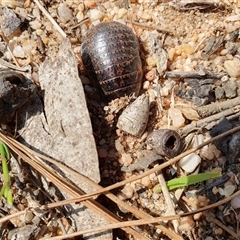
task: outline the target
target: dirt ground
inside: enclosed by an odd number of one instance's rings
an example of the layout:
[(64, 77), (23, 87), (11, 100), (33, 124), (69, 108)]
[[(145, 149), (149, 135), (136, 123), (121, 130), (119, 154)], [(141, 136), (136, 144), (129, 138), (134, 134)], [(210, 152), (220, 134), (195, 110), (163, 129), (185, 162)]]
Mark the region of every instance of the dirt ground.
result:
[[(240, 0), (202, 0), (160, 1), (156, 0), (106, 1), (102, 0), (30, 1), (2, 1), (1, 20), (1, 39), (0, 46), (1, 58), (0, 65), (18, 71), (28, 69), (27, 76), (40, 90), (39, 77), (39, 67), (46, 59), (55, 60), (63, 37), (67, 37), (70, 41), (79, 69), (93, 130), (99, 161), (101, 179), (99, 186), (108, 188), (114, 196), (110, 197), (105, 193), (98, 197), (98, 203), (109, 210), (120, 219), (116, 222), (106, 219), (110, 223), (119, 224), (102, 230), (113, 229), (113, 239), (179, 239), (202, 240), (239, 239), (239, 211), (240, 207), (239, 186), (239, 148), (240, 136), (234, 129), (239, 127), (240, 83), (240, 43), (239, 39), (240, 17)], [(138, 106), (134, 105), (135, 96), (118, 98), (110, 102), (104, 101), (90, 80), (81, 60), (80, 48), (88, 31), (100, 23), (117, 21), (128, 26), (135, 34), (139, 42), (143, 76), (140, 94), (147, 96)], [(14, 207), (9, 207), (3, 197), (1, 205), (1, 217), (2, 239), (16, 239), (18, 229), (24, 229), (24, 239), (60, 239), (71, 238), (82, 239), (76, 235), (62, 236), (78, 232), (73, 223), (65, 214), (65, 210), (56, 206), (46, 218), (34, 211), (26, 211), (31, 207), (62, 201), (61, 190), (54, 186), (48, 189), (54, 191), (53, 197), (45, 193), (43, 180), (38, 176), (39, 183), (34, 184), (31, 178), (36, 172), (29, 169), (29, 164), (23, 163), (24, 169), (19, 170), (24, 176), (24, 189), (18, 179), (19, 173), (12, 171), (14, 200)], [(219, 173), (218, 179), (203, 179), (192, 184), (181, 185), (170, 191), (166, 185), (170, 179), (208, 172)], [(134, 135), (121, 129), (118, 124), (118, 119), (127, 107), (131, 108), (124, 120), (124, 126), (128, 124), (144, 125), (144, 131)], [(4, 219), (11, 214), (26, 210), (24, 218)], [(30, 200), (24, 192), (30, 190), (35, 193)], [(160, 129), (159, 135), (153, 137), (151, 133)], [(213, 138), (219, 135), (231, 131), (221, 138)], [(174, 216), (169, 220), (157, 218)], [(122, 221), (130, 224), (124, 226), (120, 225)], [(17, 126), (10, 125), (11, 131)], [(26, 234), (35, 230), (36, 234)], [(143, 218), (145, 222), (136, 222)]]

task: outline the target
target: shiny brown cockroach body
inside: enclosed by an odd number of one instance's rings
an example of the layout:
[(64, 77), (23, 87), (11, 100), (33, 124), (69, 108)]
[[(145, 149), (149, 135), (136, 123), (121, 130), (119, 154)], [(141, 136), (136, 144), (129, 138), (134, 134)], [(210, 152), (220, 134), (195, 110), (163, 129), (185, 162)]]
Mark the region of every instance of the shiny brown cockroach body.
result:
[(111, 100), (125, 95), (129, 95), (133, 93), (137, 96), (139, 93), (141, 87), (142, 77), (142, 65), (139, 53), (139, 44), (137, 38), (129, 27), (117, 22), (110, 22), (106, 23), (101, 23), (91, 29), (85, 38), (81, 48), (81, 53), (83, 64), (88, 74), (90, 79), (97, 88), (101, 90), (108, 100)]

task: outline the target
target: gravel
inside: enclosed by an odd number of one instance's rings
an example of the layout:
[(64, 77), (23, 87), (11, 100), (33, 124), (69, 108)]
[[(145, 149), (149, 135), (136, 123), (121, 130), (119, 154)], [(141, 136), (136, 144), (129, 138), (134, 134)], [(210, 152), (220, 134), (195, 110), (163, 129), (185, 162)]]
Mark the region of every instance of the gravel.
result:
[[(100, 162), (100, 169), (103, 181), (107, 185), (114, 183), (131, 176), (141, 174), (144, 169), (126, 173), (121, 172), (121, 167), (136, 163), (141, 157), (143, 151), (149, 150), (145, 143), (148, 134), (154, 130), (168, 128), (166, 129), (178, 130), (198, 120), (199, 116), (194, 115), (194, 119), (186, 117), (191, 108), (197, 108), (191, 99), (184, 100), (176, 94), (184, 83), (182, 78), (163, 78), (165, 71), (197, 72), (202, 69), (215, 73), (227, 73), (221, 80), (215, 79), (209, 82), (207, 98), (200, 97), (194, 102), (204, 104), (239, 96), (240, 77), (239, 40), (240, 17), (239, 16), (240, 6), (239, 2), (232, 0), (214, 1), (217, 6), (210, 6), (208, 10), (199, 10), (199, 5), (194, 5), (195, 9), (179, 10), (175, 2), (171, 1), (145, 0), (117, 1), (71, 0), (63, 1), (57, 0), (55, 1), (45, 1), (45, 8), (67, 35), (71, 42), (79, 65), (91, 119)], [(103, 21), (114, 21), (126, 24), (133, 29), (140, 42), (144, 76), (141, 93), (148, 92), (150, 105), (148, 122), (144, 131), (136, 135), (142, 135), (142, 137), (135, 137), (116, 128), (116, 122), (119, 116), (134, 98), (117, 99), (107, 105), (100, 101), (98, 94), (84, 74), (79, 54), (79, 48), (87, 31), (92, 27)], [(2, 29), (5, 34), (0, 43), (3, 54), (3, 59), (12, 63), (16, 63), (20, 66), (31, 66), (33, 71), (29, 74), (31, 79), (38, 79), (38, 66), (46, 59), (54, 60), (57, 55), (62, 38), (60, 34), (38, 8), (34, 1), (25, 1), (24, 6), (15, 3), (18, 1), (2, 1), (2, 6), (11, 5), (20, 20), (26, 18), (26, 28), (8, 38), (8, 30)], [(149, 211), (153, 214), (158, 216), (164, 213), (166, 206), (161, 193), (152, 193), (153, 187), (158, 184), (157, 176), (150, 175), (139, 181), (134, 182), (118, 191), (122, 198), (142, 211)], [(212, 144), (188, 157), (188, 161), (183, 161), (173, 166), (177, 173), (172, 177), (169, 168), (165, 169), (164, 174), (166, 179), (190, 173), (198, 167), (200, 172), (211, 171), (218, 166), (222, 172), (226, 171), (225, 167), (227, 160), (224, 155)], [(200, 219), (194, 220), (190, 217), (183, 219), (180, 223), (180, 230), (190, 236), (195, 235), (197, 239), (215, 239), (214, 229), (204, 230), (209, 223), (206, 219)], [(239, 188), (237, 182), (230, 182), (229, 184), (215, 189), (212, 193), (217, 200), (228, 197)], [(210, 197), (206, 193), (188, 199), (200, 207), (210, 205)], [(197, 145), (210, 138), (204, 129), (200, 134), (201, 141), (193, 144), (191, 140), (187, 141), (185, 148)], [(240, 206), (238, 197), (230, 202), (239, 215)], [(175, 203), (176, 214), (183, 211), (181, 204)], [(140, 227), (140, 229), (152, 238), (152, 232)], [(4, 14), (0, 16), (2, 23), (7, 22), (7, 18)], [(214, 49), (222, 35), (223, 40), (218, 48)], [(224, 231), (225, 239), (233, 239), (230, 235)], [(216, 224), (212, 223), (217, 231), (222, 233)], [(237, 225), (232, 224), (231, 228), (237, 231)], [(226, 210), (227, 206), (223, 205), (222, 213)], [(189, 92), (191, 86), (184, 85)], [(239, 178), (239, 173), (235, 171), (235, 176)], [(176, 105), (184, 106), (185, 111)], [(190, 208), (186, 203), (183, 209)], [(207, 48), (214, 39), (211, 48)], [(161, 239), (167, 239), (163, 234)], [(151, 167), (160, 163), (155, 162)], [(8, 42), (8, 49), (4, 48)], [(198, 186), (191, 187), (198, 190)], [(135, 218), (127, 216), (129, 220)], [(132, 239), (127, 235), (125, 239)], [(201, 88), (196, 87), (195, 92)], [(233, 175), (232, 170), (227, 170)], [(201, 78), (198, 82), (203, 82)], [(194, 227), (199, 225), (199, 229)], [(166, 226), (171, 228), (170, 224)]]

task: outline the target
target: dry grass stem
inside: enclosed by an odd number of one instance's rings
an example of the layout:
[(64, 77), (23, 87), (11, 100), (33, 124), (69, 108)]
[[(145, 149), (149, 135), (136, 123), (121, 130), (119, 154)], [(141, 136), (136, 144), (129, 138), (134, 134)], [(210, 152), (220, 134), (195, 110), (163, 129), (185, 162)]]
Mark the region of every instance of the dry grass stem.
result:
[(23, 72), (27, 72), (29, 69), (25, 67), (20, 67), (8, 62), (1, 58), (0, 59), (0, 64), (8, 68), (19, 71)]
[[(62, 178), (51, 169), (45, 167), (42, 163), (38, 161), (34, 155), (40, 155), (40, 157), (45, 157), (32, 151), (15, 140), (0, 133), (0, 137), (2, 141), (10, 147), (14, 152), (38, 171), (46, 177), (50, 179), (56, 186), (70, 194), (74, 199), (62, 201), (60, 205), (56, 203), (51, 204), (47, 205), (48, 209), (50, 206), (55, 207), (59, 206), (62, 204), (68, 204), (71, 202), (75, 202), (84, 201), (83, 204), (96, 212), (101, 215), (107, 215), (108, 220), (110, 219), (111, 222), (118, 223), (120, 219), (116, 219), (114, 215), (110, 212), (104, 210), (100, 204), (97, 203), (93, 200), (86, 201), (86, 198), (90, 198), (95, 195), (106, 192), (117, 187), (122, 186), (127, 182), (134, 181), (148, 175), (153, 172), (158, 171), (176, 162), (183, 157), (191, 153), (216, 140), (231, 134), (235, 132), (240, 130), (240, 127), (237, 127), (226, 132), (209, 140), (195, 148), (191, 149), (168, 161), (164, 163), (153, 169), (147, 171), (140, 176), (132, 177), (126, 180), (103, 189), (99, 186), (95, 185), (93, 186), (98, 190), (94, 193), (79, 196), (85, 193), (73, 185), (69, 183)], [(234, 197), (240, 194), (240, 191), (227, 198), (216, 203), (200, 209), (177, 216), (168, 217), (168, 219), (176, 219), (181, 216), (185, 216), (197, 213), (220, 205), (231, 200)], [(138, 220), (137, 225), (147, 224), (158, 223), (162, 218), (156, 218), (147, 220), (148, 215), (141, 216), (147, 219)], [(125, 229), (127, 233), (140, 235), (134, 230), (130, 228), (129, 229)], [(112, 198), (112, 199), (117, 198), (108, 193), (106, 194)], [(121, 206), (126, 207), (126, 205), (122, 205), (119, 200), (115, 199)], [(1, 218), (0, 222), (6, 221), (6, 218)], [(132, 222), (127, 226), (133, 226)], [(178, 239), (179, 235), (172, 239)], [(109, 226), (114, 228), (115, 224)], [(44, 205), (42, 209), (47, 208)], [(53, 159), (51, 162), (56, 163)], [(139, 213), (134, 212), (137, 216)], [(98, 227), (95, 231), (99, 231)], [(92, 182), (89, 179), (88, 183)]]
[[(168, 208), (167, 213), (171, 215), (176, 215), (176, 214), (172, 199), (171, 198), (167, 185), (162, 173), (160, 171), (160, 174), (158, 176), (158, 180), (161, 186), (163, 195), (165, 199), (167, 207)], [(179, 224), (177, 220), (173, 220), (173, 223), (172, 221), (174, 228), (175, 232), (179, 232), (178, 231)]]
[(101, 227), (89, 230), (81, 231), (75, 233), (57, 237), (49, 238), (49, 240), (51, 240), (64, 239), (64, 238), (77, 236), (88, 233), (95, 232), (103, 230), (111, 229), (120, 228), (127, 226), (138, 226), (147, 224), (151, 224), (166, 220), (171, 220), (178, 219), (181, 217), (188, 216), (201, 212), (203, 212), (221, 205), (224, 204), (240, 194), (240, 190), (232, 195), (218, 202), (199, 209), (186, 213), (172, 216), (164, 217), (158, 217), (151, 219), (147, 219), (123, 222), (115, 224), (111, 224)]
[[(96, 191), (92, 193), (86, 194), (78, 199), (78, 201), (83, 201), (89, 199), (94, 196), (97, 195), (102, 194), (111, 190), (121, 187), (130, 182), (137, 181), (135, 180), (141, 179), (151, 174), (152, 173), (159, 171), (177, 162), (182, 158), (190, 154), (191, 153), (195, 152), (205, 146), (217, 140), (227, 136), (236, 132), (240, 130), (240, 126), (239, 126), (230, 130), (211, 139), (203, 143), (196, 147), (186, 151), (179, 155), (156, 167), (149, 170), (148, 170), (140, 175), (136, 176), (130, 177), (127, 179), (120, 182), (114, 184), (101, 190)], [(1, 134), (0, 136), (1, 138)]]
[[(23, 149), (19, 143), (15, 140), (5, 136), (1, 133), (0, 135), (2, 140), (20, 157), (31, 166), (57, 186), (60, 189), (69, 194), (72, 198), (77, 198), (85, 194), (82, 190), (78, 188), (74, 185), (70, 183), (65, 179), (55, 172), (54, 170), (49, 167), (47, 167), (42, 163), (36, 159), (36, 157), (32, 155), (29, 151), (24, 153), (18, 149)], [(93, 200), (88, 200), (81, 203), (105, 219), (109, 222), (116, 223), (122, 220), (110, 211), (97, 202)], [(146, 239), (145, 237), (130, 227), (122, 229), (129, 234), (133, 235), (141, 239)], [(26, 147), (23, 148), (26, 149)]]
[[(232, 230), (223, 224), (218, 220), (216, 218), (212, 213), (204, 212), (202, 213), (207, 217), (208, 221), (212, 221), (213, 222), (221, 228), (225, 230), (227, 232), (232, 236), (237, 239), (239, 239), (239, 236)], [(186, 203), (192, 207), (192, 208), (197, 209), (197, 205), (195, 204), (186, 197), (184, 195), (182, 198)]]
[(57, 23), (51, 16), (43, 6), (38, 0), (34, 0), (34, 1), (38, 7), (47, 18), (52, 24), (61, 35), (64, 38), (68, 36), (66, 34), (62, 29)]
[(165, 33), (167, 33), (173, 35), (173, 32), (166, 29), (161, 28), (154, 26), (150, 26), (145, 24), (139, 23), (135, 21), (125, 21), (128, 22), (134, 25), (144, 28), (155, 30)]

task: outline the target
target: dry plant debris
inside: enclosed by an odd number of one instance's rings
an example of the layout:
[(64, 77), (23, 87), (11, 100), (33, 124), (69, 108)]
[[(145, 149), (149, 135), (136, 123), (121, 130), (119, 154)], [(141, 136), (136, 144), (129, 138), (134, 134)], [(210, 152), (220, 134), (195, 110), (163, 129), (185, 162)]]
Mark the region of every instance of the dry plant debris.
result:
[[(54, 153), (42, 150), (43, 155), (19, 143), (25, 132), (19, 132), (20, 124), (30, 117), (26, 114), (27, 104), (14, 105), (13, 112), (17, 113), (9, 126), (1, 126), (8, 134), (0, 134), (0, 138), (15, 154), (9, 163), (11, 167), (12, 189), (15, 200), (13, 206), (7, 206), (5, 199), (1, 198), (1, 239), (11, 239), (22, 236), (26, 239), (62, 239), (114, 229), (123, 229), (113, 231), (113, 239), (239, 239), (239, 213), (240, 205), (239, 182), (239, 108), (240, 64), (239, 50), (240, 6), (239, 1), (229, 0), (193, 0), (171, 1), (145, 0), (117, 1), (109, 0), (37, 1), (1, 1), (2, 10), (1, 19), (0, 63), (2, 68), (19, 71), (40, 89), (43, 76), (43, 60), (54, 62), (62, 45), (63, 39), (68, 38), (78, 63), (96, 144), (102, 181), (98, 184), (73, 170), (70, 162), (61, 163)], [(148, 95), (147, 109), (137, 123), (133, 122), (133, 126), (141, 122), (144, 126), (136, 133), (127, 134), (116, 126), (119, 116), (125, 112), (135, 99), (130, 97), (118, 98), (106, 105), (83, 71), (79, 50), (89, 29), (101, 22), (118, 21), (131, 27), (139, 41), (144, 76), (141, 92)], [(147, 143), (147, 138), (154, 130), (169, 129), (179, 133), (183, 146), (181, 155), (160, 156)], [(80, 229), (74, 225), (74, 221), (66, 213), (67, 206), (80, 202), (95, 214), (103, 217), (110, 223), (103, 226)], [(222, 172), (221, 178), (204, 182), (182, 189), (168, 191), (165, 181), (185, 175), (211, 171)], [(86, 194), (82, 187), (66, 180), (67, 175), (78, 178), (92, 189)], [(59, 134), (64, 138), (64, 124), (50, 135)], [(160, 183), (164, 192), (154, 192), (153, 188)], [(46, 126), (39, 121), (40, 129), (47, 132)], [(50, 107), (51, 103), (42, 101), (43, 107)], [(7, 136), (13, 132), (17, 140)], [(41, 113), (48, 117), (48, 108)], [(91, 237), (100, 240), (100, 234)], [(68, 194), (67, 200), (62, 197), (64, 193)], [(35, 129), (27, 123), (26, 128)], [(34, 100), (29, 104), (34, 107)], [(67, 79), (63, 84), (69, 85)], [(44, 86), (47, 92), (49, 86)], [(11, 22), (10, 17), (16, 20)]]

